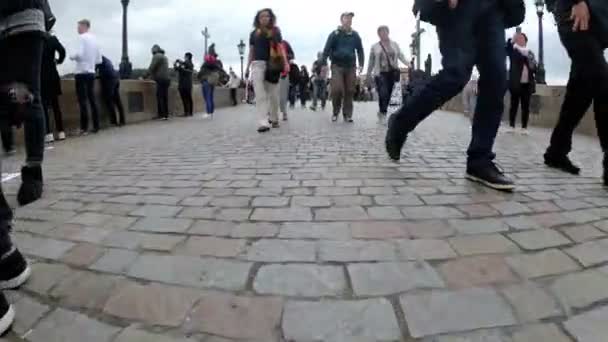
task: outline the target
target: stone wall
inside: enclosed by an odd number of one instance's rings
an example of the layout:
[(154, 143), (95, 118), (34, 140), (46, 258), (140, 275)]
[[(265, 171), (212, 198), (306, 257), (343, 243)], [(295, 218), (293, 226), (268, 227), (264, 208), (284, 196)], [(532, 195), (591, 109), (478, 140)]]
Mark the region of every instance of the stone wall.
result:
[[(531, 100), (531, 106), (530, 125), (533, 126), (548, 128), (553, 128), (557, 122), (565, 94), (565, 86), (545, 86), (539, 85), (536, 93)], [(577, 132), (585, 135), (597, 136), (594, 118), (593, 107), (589, 111), (585, 116), (578, 127)], [(461, 95), (459, 95), (444, 105), (444, 109), (457, 112), (463, 112), (464, 108)], [(509, 93), (505, 97), (505, 110), (503, 120), (508, 121), (509, 117), (510, 101)], [(518, 123), (521, 118), (518, 114)]]

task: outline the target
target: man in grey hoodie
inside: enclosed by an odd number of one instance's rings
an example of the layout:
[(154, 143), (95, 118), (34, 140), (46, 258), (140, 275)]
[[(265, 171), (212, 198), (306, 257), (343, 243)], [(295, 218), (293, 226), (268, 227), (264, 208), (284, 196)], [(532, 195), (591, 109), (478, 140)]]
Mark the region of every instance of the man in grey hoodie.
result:
[(158, 45), (154, 45), (151, 50), (153, 57), (150, 65), (146, 74), (146, 78), (151, 78), (156, 82), (157, 88), (157, 100), (158, 118), (164, 120), (168, 120), (169, 116), (168, 91), (170, 86), (169, 67), (169, 63), (168, 59), (165, 55), (165, 51)]

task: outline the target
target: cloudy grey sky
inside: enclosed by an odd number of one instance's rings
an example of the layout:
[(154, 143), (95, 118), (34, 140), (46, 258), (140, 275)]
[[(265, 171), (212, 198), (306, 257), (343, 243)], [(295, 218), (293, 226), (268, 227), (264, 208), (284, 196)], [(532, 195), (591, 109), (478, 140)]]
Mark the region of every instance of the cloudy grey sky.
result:
[[(294, 46), (297, 63), (311, 65), (317, 51), (322, 49), (328, 34), (337, 27), (340, 13), (347, 10), (356, 12), (354, 25), (361, 35), (367, 50), (377, 40), (376, 31), (377, 25), (390, 25), (392, 38), (398, 42), (409, 56), (410, 36), (416, 25), (411, 10), (413, 0), (308, 0), (304, 1), (282, 0), (132, 0), (129, 9), (129, 54), (134, 67), (147, 67), (150, 57), (150, 47), (154, 44), (159, 44), (165, 49), (171, 61), (181, 57), (187, 51), (193, 52), (196, 63), (201, 60), (203, 47), (202, 28), (208, 26), (212, 37), (210, 41), (216, 43), (218, 53), (225, 64), (239, 70), (240, 64), (237, 46), (240, 39), (247, 41), (255, 12), (260, 8), (269, 7), (274, 9), (284, 36)], [(74, 50), (77, 41), (76, 22), (83, 18), (91, 19), (92, 30), (97, 36), (103, 52), (118, 66), (121, 54), (121, 35), (122, 9), (120, 0), (50, 0), (58, 20), (56, 34), (70, 52)], [(552, 16), (545, 16), (545, 42), (547, 77), (550, 83), (564, 83), (567, 78), (570, 63), (558, 39)], [(436, 35), (433, 28), (422, 24), (428, 32), (424, 34), (422, 48), (423, 56), (430, 52), (433, 56), (435, 71), (439, 68), (440, 55), (438, 51)], [(532, 0), (527, 0), (529, 11), (523, 30), (530, 36), (530, 45), (536, 53), (538, 48), (537, 33), (538, 23)], [(69, 60), (59, 69), (63, 73), (73, 72), (74, 66)]]

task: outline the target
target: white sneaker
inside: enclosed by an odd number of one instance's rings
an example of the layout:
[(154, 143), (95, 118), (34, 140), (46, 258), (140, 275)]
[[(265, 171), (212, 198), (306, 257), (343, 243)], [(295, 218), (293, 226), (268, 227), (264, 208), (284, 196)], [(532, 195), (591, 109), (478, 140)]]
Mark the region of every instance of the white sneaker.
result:
[(58, 135), (58, 140), (65, 140), (66, 138), (65, 132), (59, 132)]
[(47, 134), (45, 137), (45, 141), (46, 143), (50, 143), (54, 142), (54, 138), (53, 134)]
[(210, 116), (209, 114), (204, 114), (203, 117), (203, 119), (207, 119), (211, 117)]
[(529, 134), (529, 133), (528, 129), (526, 129), (522, 128), (519, 132), (521, 135), (528, 136)]

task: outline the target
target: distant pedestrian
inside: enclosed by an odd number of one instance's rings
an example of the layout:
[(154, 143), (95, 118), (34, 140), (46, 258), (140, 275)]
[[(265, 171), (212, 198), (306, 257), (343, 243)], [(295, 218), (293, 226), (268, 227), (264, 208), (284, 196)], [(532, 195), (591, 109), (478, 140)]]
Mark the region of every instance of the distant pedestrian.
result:
[(462, 94), (464, 112), (470, 119), (472, 123), (473, 121), (475, 110), (477, 104), (478, 90), (478, 78), (474, 73), (470, 80), (465, 87)]
[(299, 87), (300, 99), (301, 104), (303, 109), (307, 108), (306, 107), (306, 103), (308, 99), (308, 90), (310, 82), (310, 76), (308, 72), (307, 67), (303, 64), (300, 69)]
[(183, 61), (179, 60), (174, 64), (174, 68), (178, 73), (178, 90), (183, 104), (184, 112), (184, 116), (193, 116), (194, 107), (192, 94), (193, 86), (193, 80), (194, 66), (192, 60), (193, 55), (189, 52), (187, 52), (184, 57)]
[(250, 49), (248, 63), (248, 72), (251, 67), (256, 97), (256, 109), (258, 117), (258, 132), (262, 133), (270, 130), (268, 117), (269, 113), (272, 127), (279, 128), (278, 114), (279, 106), (279, 81), (282, 73), (286, 75), (289, 71), (289, 61), (285, 50), (282, 44), (282, 37), (280, 29), (276, 25), (276, 17), (274, 13), (271, 9), (263, 9), (258, 11), (254, 19), (254, 29), (251, 34), (249, 41)]
[(229, 74), (230, 75), (229, 84), (228, 83), (230, 90), (230, 95), (233, 106), (237, 106), (238, 104), (237, 96), (237, 92), (241, 84), (241, 80), (231, 68)]
[(198, 78), (202, 86), (202, 92), (205, 103), (206, 113), (205, 118), (209, 118), (214, 114), (215, 108), (214, 95), (215, 87), (219, 85), (221, 67), (218, 65), (216, 56), (209, 54), (205, 56), (203, 65), (202, 65), (198, 75)]
[(156, 82), (157, 112), (159, 119), (165, 120), (169, 120), (169, 95), (168, 93), (171, 81), (169, 75), (169, 63), (168, 59), (165, 55), (165, 51), (158, 45), (154, 45), (151, 50), (153, 56), (149, 67), (145, 75), (145, 78), (150, 78)]
[[(288, 104), (290, 96), (291, 87), (290, 74), (282, 73), (279, 83), (279, 91), (280, 95), (279, 104), (279, 110), (282, 115), (283, 121), (288, 121)], [(291, 46), (288, 41), (284, 40), (282, 41), (283, 48), (286, 52), (288, 60), (289, 60), (290, 66), (294, 64), (295, 54)]]
[(406, 66), (408, 63), (399, 45), (390, 39), (389, 35), (390, 31), (387, 26), (380, 26), (377, 30), (380, 41), (371, 47), (367, 75), (368, 82), (373, 81), (375, 84), (379, 99), (379, 109), (378, 116), (382, 119), (386, 117), (395, 84), (400, 81), (401, 73), (399, 67), (399, 60)]
[(102, 63), (101, 53), (94, 35), (89, 32), (91, 25), (90, 20), (84, 19), (78, 22), (79, 44), (77, 52), (71, 55), (70, 59), (76, 62), (75, 79), (77, 96), (79, 104), (81, 117), (81, 135), (87, 135), (89, 127), (88, 104), (90, 104), (93, 124), (93, 133), (97, 133), (100, 127), (99, 120), (99, 114), (94, 92), (95, 74), (96, 65)]
[(329, 74), (329, 68), (326, 61), (324, 61), (323, 56), (323, 52), (319, 52), (317, 56), (317, 60), (313, 63), (312, 72), (314, 80), (313, 79), (312, 105), (311, 110), (316, 111), (318, 107), (318, 101), (321, 100), (321, 106), (322, 110), (325, 110), (327, 99), (327, 85)]
[(289, 81), (289, 90), (288, 97), (291, 110), (295, 108), (300, 79), (300, 71), (299, 67), (294, 61), (290, 62)]
[(331, 68), (332, 76), (332, 93), (333, 111), (332, 122), (337, 121), (340, 112), (343, 111), (344, 120), (349, 123), (353, 123), (353, 98), (355, 94), (355, 90), (357, 74), (357, 59), (359, 64), (359, 71), (362, 71), (364, 66), (364, 51), (361, 39), (358, 33), (352, 29), (352, 20), (355, 14), (351, 12), (346, 12), (341, 15), (341, 25), (338, 29), (331, 33), (326, 43), (324, 51), (324, 60), (330, 57), (332, 64)]
[(58, 140), (64, 140), (66, 137), (63, 124), (63, 117), (59, 101), (59, 97), (62, 93), (61, 82), (57, 66), (63, 63), (66, 57), (66, 50), (55, 35), (49, 31), (45, 40), (42, 60), (41, 81), (41, 90), (42, 104), (45, 115), (46, 136), (45, 141), (49, 143), (54, 141), (54, 136), (49, 114), (49, 107), (52, 108), (54, 116), (54, 124)]
[[(102, 89), (102, 95), (109, 114), (110, 124), (117, 126), (124, 126), (126, 123), (124, 106), (120, 94), (120, 79), (118, 71), (114, 67), (111, 61), (103, 55), (101, 64), (97, 65), (98, 72)], [(118, 110), (118, 119), (117, 116), (116, 110)]]
[(511, 97), (510, 118), (510, 126), (511, 130), (515, 130), (516, 119), (521, 101), (522, 127), (521, 134), (528, 134), (527, 130), (530, 113), (530, 100), (532, 95), (536, 90), (536, 82), (535, 77), (537, 68), (537, 64), (533, 53), (527, 48), (528, 38), (524, 33), (516, 33), (513, 39), (508, 39), (506, 47), (510, 62), (509, 81), (509, 90)]

